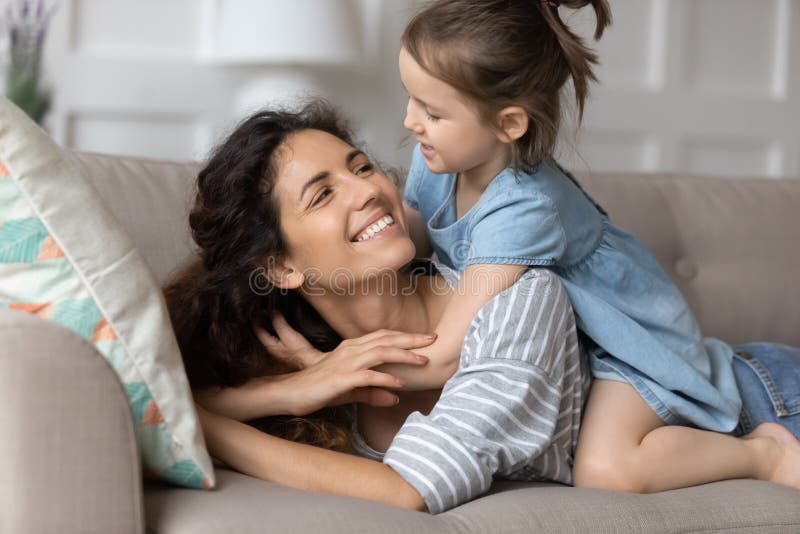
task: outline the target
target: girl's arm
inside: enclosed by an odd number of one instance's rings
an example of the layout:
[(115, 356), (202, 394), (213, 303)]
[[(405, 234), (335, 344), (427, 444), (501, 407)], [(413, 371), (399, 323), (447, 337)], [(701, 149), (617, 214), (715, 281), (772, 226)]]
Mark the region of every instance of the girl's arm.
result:
[(448, 303), (435, 330), (438, 336), (435, 342), (429, 346), (415, 351), (430, 358), (428, 365), (419, 368), (403, 365), (387, 364), (376, 368), (382, 372), (391, 374), (405, 380), (405, 390), (420, 390), (441, 388), (454, 373), (458, 367), (462, 346), (470, 325), (477, 314), (488, 301), (518, 281), (529, 267), (522, 265), (474, 264), (468, 266), (460, 279), (454, 294)]
[(420, 213), (405, 202), (403, 202), (406, 223), (409, 235), (416, 248), (416, 257), (427, 258), (431, 256), (433, 252), (431, 244), (426, 233), (425, 222)]
[(286, 356), (279, 340), (260, 328), (256, 328), (256, 333), (268, 351), (278, 358), (293, 359), (292, 364), (301, 370), (292, 373), (254, 378), (241, 386), (233, 388), (210, 388), (194, 391), (196, 402), (212, 411), (240, 421), (275, 415), (290, 415), (303, 416), (327, 406), (357, 402), (380, 406), (394, 406), (398, 400), (396, 394), (381, 388), (398, 389), (403, 387), (403, 381), (389, 374), (370, 369), (389, 360), (400, 367), (425, 365), (427, 359), (409, 350), (432, 343), (430, 335), (383, 331), (343, 342), (333, 351), (325, 354), (313, 348), (300, 334), (293, 331), (283, 317), (277, 316), (272, 323), (284, 339), (295, 335), (304, 342), (304, 350)]
[(367, 499), (414, 510), (427, 511), (426, 505), (418, 492), (391, 468), (384, 464), (356, 456), (289, 441), (266, 434), (237, 421), (215, 414), (197, 405), (198, 414), (210, 454), (240, 472), (265, 480), (309, 491), (318, 491)]

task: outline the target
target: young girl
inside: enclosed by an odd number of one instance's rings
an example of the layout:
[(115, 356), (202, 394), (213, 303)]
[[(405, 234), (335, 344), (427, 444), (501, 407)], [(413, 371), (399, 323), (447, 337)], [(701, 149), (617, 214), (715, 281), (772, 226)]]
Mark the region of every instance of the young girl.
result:
[[(597, 58), (560, 18), (557, 2), (530, 0), (440, 0), (414, 16), (403, 34), (398, 66), (409, 98), (404, 126), (416, 135), (417, 144), (405, 190), (407, 220), (421, 256), (433, 249), (442, 263), (463, 273), (456, 292), (438, 323), (436, 343), (419, 351), (431, 359), (424, 373), (391, 367), (390, 372), (407, 379), (410, 388), (440, 387), (457, 367), (460, 348), (474, 315), (493, 297), (509, 287), (530, 267), (547, 267), (560, 277), (572, 302), (596, 379), (588, 402), (574, 467), (575, 484), (641, 491), (657, 491), (743, 475), (742, 441), (720, 433), (736, 430), (742, 403), (731, 363), (735, 352), (722, 341), (702, 338), (694, 318), (678, 290), (643, 245), (611, 223), (604, 212), (552, 158), (562, 112), (561, 91), (571, 79), (581, 115)], [(592, 5), (597, 19), (595, 38), (599, 38), (612, 18), (605, 0), (561, 2), (568, 8)]]

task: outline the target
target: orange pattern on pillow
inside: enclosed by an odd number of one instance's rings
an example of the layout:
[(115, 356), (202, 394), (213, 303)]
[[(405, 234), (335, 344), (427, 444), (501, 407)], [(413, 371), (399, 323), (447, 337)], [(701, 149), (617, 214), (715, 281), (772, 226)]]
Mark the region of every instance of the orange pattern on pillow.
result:
[(64, 252), (52, 237), (48, 235), (41, 247), (39, 255), (36, 259), (36, 261), (42, 261), (64, 257)]
[(142, 419), (143, 426), (155, 425), (160, 424), (164, 422), (163, 418), (157, 404), (153, 400), (150, 404)]
[(9, 304), (8, 309), (14, 310), (36, 315), (43, 318), (51, 318), (54, 307), (53, 302), (45, 302), (43, 303), (13, 303)]
[(90, 338), (92, 342), (107, 340), (113, 340), (118, 338), (115, 332), (108, 322), (105, 317), (97, 323)]

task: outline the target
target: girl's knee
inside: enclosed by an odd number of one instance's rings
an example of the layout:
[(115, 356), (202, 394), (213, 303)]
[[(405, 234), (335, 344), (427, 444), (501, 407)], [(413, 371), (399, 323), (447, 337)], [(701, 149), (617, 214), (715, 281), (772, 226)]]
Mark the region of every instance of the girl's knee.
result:
[(575, 487), (615, 490), (636, 493), (647, 493), (647, 483), (640, 469), (636, 466), (636, 462), (629, 459), (596, 455), (585, 456), (577, 458), (573, 468), (573, 483)]

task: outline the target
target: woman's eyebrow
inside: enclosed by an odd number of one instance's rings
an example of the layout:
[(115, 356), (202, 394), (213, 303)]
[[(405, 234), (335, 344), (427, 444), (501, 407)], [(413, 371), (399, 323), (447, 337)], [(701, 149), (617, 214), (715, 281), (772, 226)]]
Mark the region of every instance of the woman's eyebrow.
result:
[(347, 165), (348, 165), (357, 157), (362, 155), (366, 156), (365, 155), (363, 151), (358, 149), (354, 149), (348, 153), (345, 160)]
[(331, 174), (327, 171), (322, 171), (317, 174), (309, 180), (303, 185), (299, 199), (302, 201), (303, 197), (308, 189), (316, 183), (327, 178)]
[[(329, 177), (330, 173), (327, 171), (321, 171), (315, 175), (303, 185), (299, 199), (302, 200), (307, 190), (316, 183)], [(354, 159), (365, 154), (361, 149), (354, 149), (347, 154), (345, 158), (346, 165), (350, 165)]]

